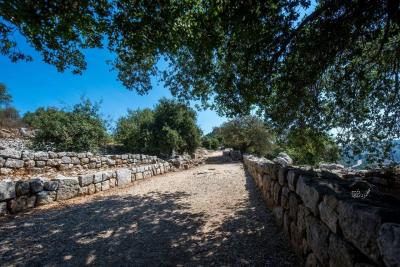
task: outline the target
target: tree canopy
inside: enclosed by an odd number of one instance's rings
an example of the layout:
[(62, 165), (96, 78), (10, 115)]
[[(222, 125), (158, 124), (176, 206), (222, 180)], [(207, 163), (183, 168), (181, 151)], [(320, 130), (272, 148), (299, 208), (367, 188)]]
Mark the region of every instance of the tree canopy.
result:
[[(151, 89), (150, 76), (160, 73), (174, 95), (184, 100), (200, 100), (206, 106), (210, 105), (224, 115), (247, 114), (256, 108), (273, 126), (283, 131), (291, 128), (312, 127), (320, 131), (337, 130), (340, 141), (358, 146), (376, 147), (377, 142), (398, 138), (400, 131), (400, 91), (399, 79), (400, 57), (400, 0), (362, 0), (346, 1), (324, 0), (271, 0), (241, 1), (233, 0), (211, 1), (186, 0), (146, 1), (107, 0), (67, 1), (61, 0), (45, 1), (5, 0), (0, 2), (0, 52), (14, 61), (31, 58), (19, 49), (12, 33), (19, 31), (35, 49), (41, 53), (45, 62), (55, 65), (59, 71), (69, 69), (78, 74), (86, 68), (83, 50), (87, 48), (106, 47), (116, 55), (112, 65), (118, 73), (119, 80), (129, 89), (144, 93)], [(171, 66), (165, 70), (158, 70), (155, 63), (164, 58)]]
[(153, 110), (147, 109), (133, 111), (129, 111), (127, 116), (123, 117), (118, 120), (115, 132), (116, 140), (122, 144), (125, 150), (136, 153), (153, 153), (165, 156), (169, 156), (174, 152), (184, 153), (185, 152), (192, 153), (200, 144), (200, 140), (201, 132), (199, 128), (196, 124), (196, 112), (189, 107), (183, 104), (173, 100), (161, 99)]
[(218, 134), (222, 137), (224, 145), (231, 148), (239, 150), (243, 153), (253, 153), (262, 156), (269, 156), (273, 154), (276, 146), (275, 141), (275, 135), (270, 128), (266, 125), (264, 121), (255, 116), (244, 116), (242, 117), (238, 117), (222, 124), (218, 129)]

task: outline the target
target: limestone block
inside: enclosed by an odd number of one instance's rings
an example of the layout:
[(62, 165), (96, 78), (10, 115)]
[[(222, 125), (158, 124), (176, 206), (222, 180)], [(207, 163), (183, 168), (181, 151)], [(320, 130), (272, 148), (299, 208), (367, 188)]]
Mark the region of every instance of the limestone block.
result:
[(65, 156), (66, 155), (68, 157), (76, 157), (77, 155), (77, 153), (75, 152), (66, 152)]
[(378, 232), (382, 223), (381, 210), (378, 208), (367, 204), (340, 200), (337, 209), (339, 221), (339, 225), (346, 240), (350, 242), (365, 255), (377, 263), (379, 263), (379, 250), (377, 242)]
[(90, 184), (88, 187), (88, 194), (91, 195), (95, 193), (96, 191), (95, 185), (94, 184)]
[(127, 184), (131, 183), (131, 171), (128, 169), (120, 169), (116, 171), (117, 181), (118, 186), (123, 186)]
[(0, 201), (3, 201), (8, 199), (15, 198), (16, 196), (15, 186), (15, 182), (10, 179), (5, 179), (0, 181)]
[(36, 162), (33, 160), (25, 160), (24, 163), (25, 168), (32, 168), (36, 166)]
[(30, 191), (30, 186), (29, 182), (25, 181), (18, 181), (15, 183), (15, 187), (16, 195), (17, 197), (21, 196), (28, 195)]
[(328, 266), (329, 262), (328, 247), (329, 249), (329, 236), (330, 232), (328, 228), (323, 224), (317, 220), (314, 216), (306, 216), (306, 230), (307, 240), (311, 249), (315, 255), (322, 264), (324, 266)]
[(72, 162), (71, 158), (67, 156), (63, 156), (62, 158), (61, 156), (61, 163), (64, 164), (68, 164), (72, 163)]
[(34, 155), (34, 160), (39, 161), (45, 161), (49, 159), (49, 156), (47, 152), (39, 151), (40, 152), (35, 152)]
[(110, 182), (108, 179), (107, 181), (103, 181), (101, 184), (101, 187), (102, 191), (105, 191), (110, 189)]
[(141, 172), (139, 172), (135, 174), (135, 180), (140, 180), (144, 179), (143, 173)]
[(305, 265), (305, 267), (319, 267), (323, 266), (318, 262), (318, 260), (314, 254), (312, 253), (310, 253), (307, 257)]
[(386, 266), (391, 267), (400, 266), (400, 224), (390, 223), (386, 223), (381, 226), (378, 237), (378, 245), (384, 262)]
[(47, 165), (51, 167), (55, 167), (60, 165), (61, 163), (61, 159), (55, 158), (54, 159), (50, 159), (47, 161)]
[(79, 185), (79, 181), (77, 177), (58, 177), (54, 180), (58, 181), (59, 185), (57, 192), (57, 195), (56, 200), (64, 200), (72, 198), (78, 195)]
[(99, 183), (103, 181), (103, 172), (98, 172), (94, 174), (94, 183)]
[(48, 154), (49, 159), (54, 159), (58, 158), (58, 154), (55, 152), (49, 151)]
[(94, 184), (95, 188), (95, 192), (97, 193), (102, 191), (102, 187), (101, 183), (96, 183)]
[(29, 181), (30, 189), (31, 193), (35, 194), (41, 191), (43, 191), (44, 183), (45, 182), (41, 179), (37, 178), (36, 179), (32, 179)]
[(89, 193), (89, 186), (85, 186), (81, 187), (81, 185), (78, 189), (78, 195), (81, 196), (88, 195)]
[(18, 168), (22, 168), (24, 165), (24, 161), (22, 160), (12, 158), (8, 158), (4, 165), (5, 167), (14, 169)]
[(88, 164), (89, 162), (89, 158), (81, 158), (81, 163), (84, 164)]
[(332, 195), (325, 195), (322, 202), (320, 203), (318, 207), (321, 220), (329, 227), (332, 232), (337, 233), (338, 227), (338, 215), (335, 209), (336, 209), (337, 205), (337, 199)]
[(58, 158), (62, 158), (62, 157), (66, 156), (66, 152), (59, 152), (58, 153), (57, 152)]
[(26, 150), (22, 151), (22, 159), (25, 160), (33, 160), (34, 158), (34, 153), (31, 151)]
[(75, 165), (80, 165), (80, 163), (81, 163), (79, 158), (77, 157), (71, 157), (71, 163)]
[(275, 205), (279, 205), (280, 201), (281, 191), (281, 187), (277, 181), (276, 183), (275, 181), (274, 186), (272, 189), (272, 197), (274, 204)]
[(58, 194), (54, 191), (42, 191), (37, 194), (37, 196), (36, 205), (39, 206), (46, 205), (54, 202), (56, 198), (56, 194)]
[(297, 196), (293, 192), (289, 193), (289, 218), (290, 216), (291, 220), (296, 221), (297, 219), (297, 214), (299, 201)]
[(289, 192), (290, 192), (288, 188), (289, 187), (284, 186), (283, 188), (282, 186), (281, 201), (280, 203), (281, 205), (284, 209), (288, 209), (289, 207), (288, 203), (289, 197)]
[(43, 185), (44, 190), (49, 191), (55, 191), (57, 190), (59, 185), (57, 181), (52, 180), (50, 181), (45, 181), (44, 183), (44, 187)]
[(111, 176), (112, 178), (112, 174), (113, 172), (111, 171), (106, 171), (102, 173), (102, 181), (105, 181), (110, 180)]
[(278, 173), (278, 181), (281, 186), (283, 186), (287, 184), (287, 177), (286, 177), (288, 169), (285, 167), (280, 167)]
[(6, 160), (4, 158), (0, 157), (0, 167), (3, 167)]
[(307, 211), (307, 210), (304, 205), (300, 204), (297, 207), (297, 227), (298, 231), (301, 235), (305, 235), (306, 231), (306, 218), (309, 214)]
[(284, 212), (282, 207), (274, 207), (273, 210), (272, 210), (278, 226), (281, 227), (282, 227), (283, 223), (283, 214)]
[(6, 215), (8, 213), (7, 206), (7, 202), (0, 202), (0, 216)]
[(80, 152), (82, 153), (77, 153), (77, 157), (81, 159), (84, 158), (86, 158), (86, 153), (84, 152)]
[(92, 174), (85, 174), (87, 175), (82, 175), (78, 176), (78, 178), (80, 186), (88, 186), (88, 185), (93, 183), (94, 179), (94, 175)]
[(0, 157), (6, 158), (21, 159), (22, 154), (21, 151), (20, 151), (13, 149), (8, 148), (6, 149), (0, 150)]
[(296, 192), (300, 197), (306, 207), (308, 207), (316, 216), (319, 213), (318, 206), (321, 196), (318, 190), (317, 189), (317, 185), (313, 184), (310, 178), (304, 176), (300, 176), (298, 179), (296, 187)]
[(329, 250), (328, 250), (330, 258), (330, 266), (353, 267), (354, 263), (354, 259), (356, 251), (354, 247), (350, 244), (337, 235), (335, 234), (331, 234), (329, 240)]
[(110, 188), (114, 188), (116, 185), (116, 178), (111, 178), (110, 181)]
[(46, 161), (42, 161), (38, 160), (38, 162), (37, 160), (35, 166), (39, 168), (42, 168), (46, 166)]
[(298, 175), (298, 170), (293, 169), (289, 169), (291, 170), (288, 170), (287, 175), (288, 186), (291, 191), (296, 191), (296, 187), (297, 181), (299, 174)]
[(13, 199), (9, 201), (9, 207), (8, 207), (11, 213), (15, 213), (28, 209), (33, 208), (35, 205), (36, 199), (36, 195), (28, 197), (29, 196), (23, 196)]

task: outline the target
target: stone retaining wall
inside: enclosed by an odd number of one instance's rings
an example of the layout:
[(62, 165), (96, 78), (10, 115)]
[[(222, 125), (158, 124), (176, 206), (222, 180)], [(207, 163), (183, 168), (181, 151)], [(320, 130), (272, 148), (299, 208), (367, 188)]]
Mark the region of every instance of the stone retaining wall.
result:
[(296, 252), (306, 266), (358, 266), (400, 266), (400, 201), (373, 188), (363, 188), (367, 183), (357, 180), (357, 178), (344, 180), (331, 173), (308, 170), (297, 167), (284, 167), (266, 159), (245, 155), (243, 159), (245, 167), (254, 179), (267, 205), (273, 212), (278, 224), (288, 236)]
[(24, 210), (33, 208), (36, 206), (45, 205), (57, 201), (73, 198), (79, 196), (90, 195), (102, 191), (108, 190), (115, 187), (122, 187), (130, 185), (134, 182), (148, 178), (157, 175), (169, 172), (176, 169), (170, 163), (164, 162), (129, 168), (123, 168), (107, 171), (93, 172), (76, 176), (67, 177), (62, 176), (52, 179), (37, 178), (28, 180), (5, 179), (0, 181), (0, 216), (10, 213), (16, 213)]
[(21, 151), (10, 149), (0, 150), (0, 175), (7, 176), (48, 173), (60, 171), (96, 169), (114, 167), (127, 167), (152, 163), (157, 163), (161, 161), (156, 156), (152, 156), (137, 154), (107, 155), (94, 155), (89, 152), (80, 153), (70, 152), (43, 152)]

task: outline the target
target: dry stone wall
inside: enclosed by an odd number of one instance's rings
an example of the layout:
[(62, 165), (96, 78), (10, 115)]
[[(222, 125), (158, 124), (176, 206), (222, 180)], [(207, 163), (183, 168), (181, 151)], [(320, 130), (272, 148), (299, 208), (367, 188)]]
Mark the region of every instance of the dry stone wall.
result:
[(46, 152), (42, 151), (36, 152), (26, 150), (22, 151), (11, 149), (0, 150), (0, 175), (6, 176), (48, 173), (54, 173), (60, 171), (75, 171), (104, 168), (117, 167), (128, 167), (143, 164), (157, 163), (161, 161), (156, 156), (152, 156), (139, 154), (105, 155), (95, 155), (89, 152), (78, 153), (72, 152)]
[(400, 266), (400, 202), (398, 198), (380, 192), (373, 187), (357, 178), (344, 180), (329, 172), (323, 172), (297, 167), (285, 167), (266, 159), (245, 155), (243, 159), (246, 169), (254, 179), (267, 205), (273, 212), (278, 224), (288, 236), (295, 250), (306, 266), (365, 266)]
[[(187, 169), (204, 163), (205, 159), (204, 155), (200, 153), (193, 156), (181, 155), (167, 161), (160, 159), (155, 156), (132, 154), (101, 156), (96, 156), (90, 153), (79, 153), (63, 152), (59, 153), (49, 152), (33, 152), (27, 153), (8, 149), (0, 152), (4, 160), (3, 164), (13, 172), (23, 174), (30, 173), (31, 169), (25, 163), (30, 161), (41, 162), (39, 168), (41, 173), (51, 168), (57, 174), (59, 170), (71, 169), (75, 168), (81, 171), (76, 175), (59, 175), (54, 178), (43, 178), (47, 175), (42, 175), (38, 178), (28, 178), (24, 176), (3, 176), (0, 180), (0, 216), (19, 212), (39, 206), (80, 196), (89, 195), (117, 187), (124, 187), (138, 181), (169, 172)], [(52, 165), (55, 160), (59, 165)], [(91, 169), (104, 168), (101, 170), (93, 170)]]
[(123, 187), (128, 186), (137, 181), (149, 178), (153, 176), (169, 172), (175, 170), (170, 163), (164, 162), (128, 168), (120, 168), (115, 170), (91, 172), (82, 175), (66, 177), (67, 176), (60, 176), (52, 179), (38, 178), (26, 180), (4, 179), (0, 181), (0, 215), (5, 215), (9, 213), (15, 213), (38, 206), (49, 204), (55, 201), (65, 200), (80, 196), (89, 195), (108, 190), (115, 187)]

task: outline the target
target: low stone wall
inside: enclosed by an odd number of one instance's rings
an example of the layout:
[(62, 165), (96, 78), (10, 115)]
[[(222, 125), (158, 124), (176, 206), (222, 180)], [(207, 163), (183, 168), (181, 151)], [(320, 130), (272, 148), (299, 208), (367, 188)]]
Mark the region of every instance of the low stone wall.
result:
[(400, 266), (400, 201), (396, 198), (383, 193), (356, 178), (344, 180), (331, 173), (308, 170), (297, 167), (284, 167), (266, 159), (245, 155), (243, 159), (245, 167), (254, 179), (268, 207), (273, 211), (278, 223), (288, 236), (296, 252), (306, 266)]
[(156, 156), (151, 156), (139, 154), (105, 155), (95, 155), (89, 152), (80, 153), (70, 152), (43, 152), (21, 151), (10, 149), (0, 150), (0, 175), (7, 176), (13, 176), (35, 174), (49, 173), (61, 171), (75, 171), (115, 167), (128, 167), (145, 164), (161, 162)]
[(49, 204), (55, 201), (65, 200), (79, 196), (90, 195), (101, 191), (105, 191), (115, 187), (124, 187), (132, 184), (133, 182), (141, 180), (157, 175), (169, 172), (176, 169), (170, 163), (164, 162), (129, 168), (123, 168), (107, 171), (93, 172), (76, 176), (67, 177), (62, 176), (52, 179), (38, 178), (26, 180), (5, 179), (0, 181), (0, 215), (5, 215), (9, 213), (15, 213), (42, 205)]

